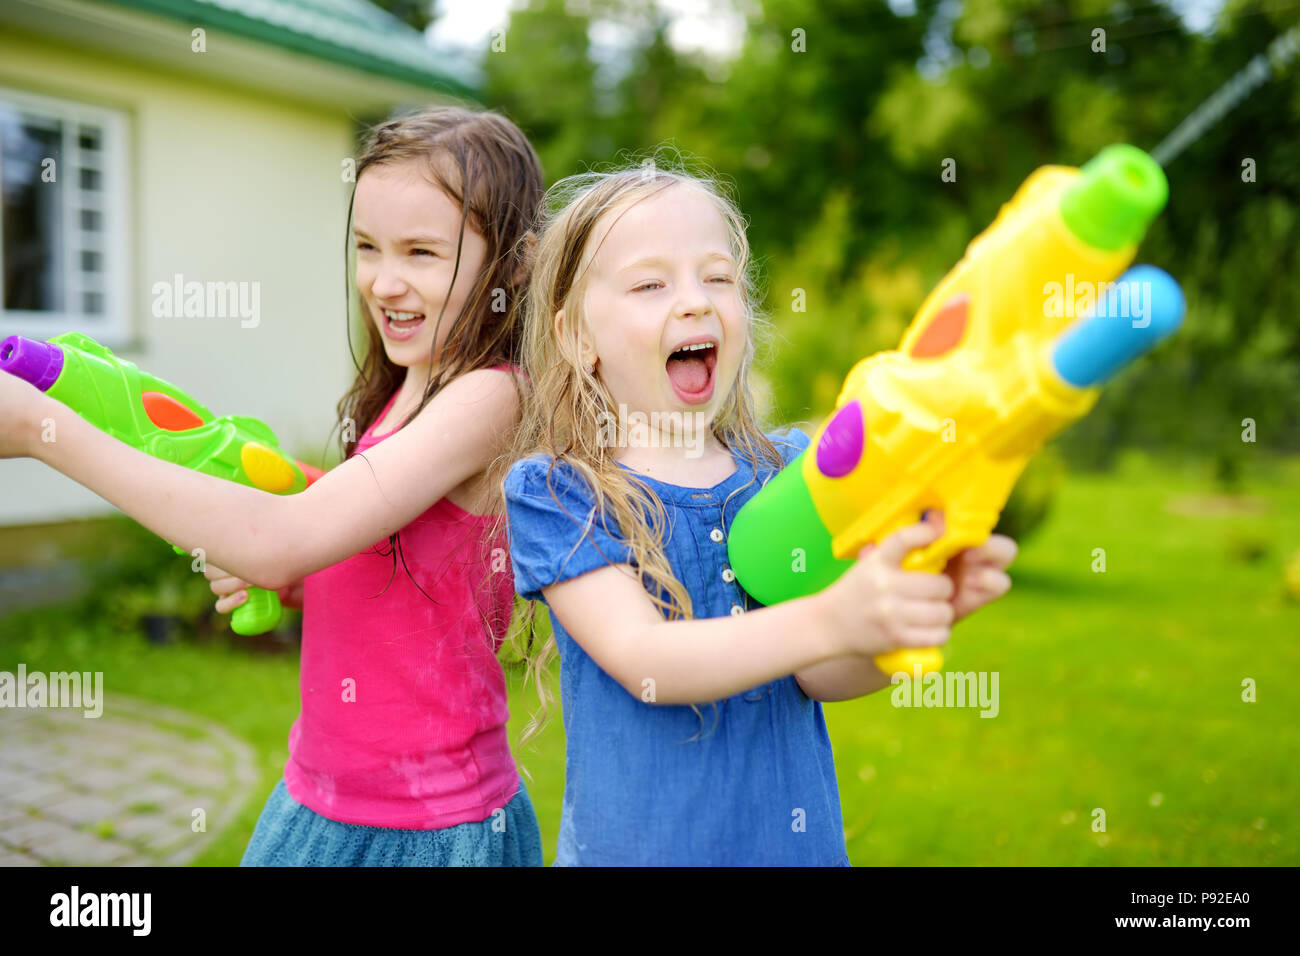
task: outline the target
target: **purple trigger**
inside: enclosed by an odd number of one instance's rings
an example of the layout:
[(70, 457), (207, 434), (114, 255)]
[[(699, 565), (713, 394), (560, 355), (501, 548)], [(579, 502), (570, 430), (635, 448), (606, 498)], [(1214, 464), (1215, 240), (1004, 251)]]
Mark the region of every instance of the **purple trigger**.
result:
[(817, 467), (825, 475), (832, 478), (842, 477), (852, 472), (861, 459), (864, 443), (864, 424), (861, 406), (857, 400), (853, 400), (837, 411), (824, 430), (817, 449)]

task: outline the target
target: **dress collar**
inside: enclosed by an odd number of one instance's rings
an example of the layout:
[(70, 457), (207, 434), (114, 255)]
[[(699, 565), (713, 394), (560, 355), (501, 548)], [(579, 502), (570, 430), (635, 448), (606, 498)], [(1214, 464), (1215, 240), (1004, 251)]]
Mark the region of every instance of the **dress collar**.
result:
[(748, 483), (753, 476), (753, 469), (747, 460), (732, 454), (737, 468), (731, 475), (711, 487), (688, 487), (669, 483), (632, 469), (620, 462), (615, 462), (619, 467), (643, 480), (665, 501), (671, 501), (680, 506), (715, 508), (724, 501), (732, 492)]

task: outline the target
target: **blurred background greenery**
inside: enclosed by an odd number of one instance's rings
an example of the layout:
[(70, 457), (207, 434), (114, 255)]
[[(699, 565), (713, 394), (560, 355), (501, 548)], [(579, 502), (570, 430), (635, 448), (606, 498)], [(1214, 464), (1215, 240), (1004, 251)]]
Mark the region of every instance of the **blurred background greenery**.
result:
[[(959, 626), (948, 657), (952, 668), (1001, 672), (1000, 717), (982, 721), (974, 711), (894, 711), (886, 695), (828, 706), (851, 859), (861, 864), (1272, 864), (1300, 862), (1300, 707), (1290, 689), (1300, 662), (1300, 285), (1300, 70), (1293, 62), (1169, 164), (1170, 200), (1139, 256), (1173, 273), (1188, 295), (1188, 314), (1181, 334), (1108, 385), (1096, 409), (1030, 466), (1003, 520), (1023, 545), (1011, 596)], [(1300, 3), (1123, 3), (1087, 0), (747, 0), (738, 10), (730, 61), (674, 41), (674, 16), (645, 0), (530, 0), (509, 13), (507, 55), (481, 50), (481, 101), (515, 119), (535, 143), (549, 181), (669, 142), (730, 181), (746, 215), (775, 335), (760, 367), (773, 422), (815, 420), (829, 410), (845, 373), (862, 356), (894, 346), (924, 296), (1036, 166), (1082, 163), (1112, 141), (1154, 148), (1185, 116), (1296, 21)], [(211, 615), (205, 583), (153, 536), (122, 522), (106, 525), (120, 550), (95, 545), (97, 576), (81, 601), (0, 621), (0, 666), (57, 667), (74, 648), (87, 668), (115, 672), (114, 689), (185, 708), (223, 722), (258, 749), (264, 797), (282, 773), (287, 730), (296, 713), (296, 614), (262, 647), (286, 651), (248, 666), (250, 647)], [(552, 859), (563, 787), (563, 737), (558, 712), (535, 747), (519, 750)], [(262, 803), (260, 796), (197, 862), (237, 863)], [(512, 665), (512, 740), (537, 706)], [(145, 641), (143, 614), (175, 614), (178, 644)], [(428, 3), (381, 2), (419, 28), (436, 19)], [(1108, 809), (1108, 831), (1090, 828), (1096, 807)], [(791, 310), (793, 290), (805, 290), (807, 312)], [(1242, 700), (1243, 680), (1259, 684), (1255, 703)], [(1095, 571), (1094, 549), (1107, 550), (1106, 572)], [(1243, 181), (1243, 160), (1255, 160), (1255, 181)], [(941, 179), (944, 161), (955, 160), (955, 182)]]
[[(775, 333), (761, 369), (776, 422), (817, 419), (831, 408), (846, 372), (860, 357), (894, 346), (924, 297), (1032, 170), (1048, 163), (1080, 165), (1109, 143), (1126, 142), (1150, 150), (1220, 86), (1296, 22), (1300, 4), (994, 0), (892, 2), (761, 0), (739, 6), (748, 13), (734, 61), (724, 61), (672, 44), (674, 21), (652, 2), (533, 0), (511, 14), (505, 38), (526, 55), (483, 54), (484, 99), (523, 126), (537, 148), (549, 180), (670, 143), (731, 182), (746, 216)], [(1177, 338), (1109, 384), (1095, 410), (1056, 442), (1057, 454), (1033, 462), (1009, 505), (1004, 529), (1027, 534), (1046, 513), (1065, 466), (1104, 470), (1125, 447), (1208, 461), (1221, 488), (1236, 489), (1242, 470), (1258, 457), (1300, 451), (1300, 131), (1300, 70), (1293, 61), (1169, 164), (1170, 201), (1143, 243), (1140, 257), (1177, 277), (1188, 297), (1188, 320)], [(618, 23), (619, 69), (607, 69), (593, 26)], [(944, 162), (955, 161), (955, 182), (940, 178)], [(1254, 182), (1242, 178), (1245, 159), (1254, 160)], [(794, 290), (802, 290), (806, 311), (792, 309)], [(1241, 438), (1248, 418), (1256, 425), (1254, 442)]]
[[(768, 280), (768, 304), (784, 340), (768, 369), (781, 418), (824, 413), (852, 361), (894, 343), (924, 296), (1032, 169), (1048, 163), (1081, 164), (1110, 142), (1128, 142), (1150, 150), (1192, 110), (1296, 21), (1300, 4), (1226, 3), (1212, 27), (1194, 33), (1168, 4), (986, 0), (913, 4), (916, 13), (899, 17), (884, 2), (761, 0), (734, 62), (716, 66), (667, 43), (668, 19), (643, 3), (591, 3), (586, 17), (558, 0), (535, 0), (511, 16), (508, 36), (528, 48), (525, 56), (485, 54), (485, 99), (522, 125), (538, 149), (549, 180), (611, 160), (617, 152), (673, 143), (733, 181)], [(1270, 436), (1269, 446), (1296, 448), (1300, 435), (1297, 381), (1300, 254), (1297, 194), (1300, 189), (1300, 70), (1293, 66), (1255, 92), (1168, 167), (1172, 200), (1143, 244), (1141, 257), (1172, 272), (1185, 287), (1194, 319), (1171, 346), (1108, 392), (1101, 408), (1063, 443), (1073, 459), (1095, 465), (1126, 443), (1219, 453), (1249, 413)], [(625, 73), (613, 80), (596, 71), (585, 55), (592, 17), (622, 17), (631, 47)], [(794, 287), (808, 291), (808, 312), (789, 310)], [(1244, 158), (1256, 160), (1257, 181), (1242, 182)], [(944, 159), (956, 160), (956, 182), (940, 180)], [(1106, 52), (1093, 52), (1093, 29), (1106, 29)], [(795, 30), (804, 31), (806, 52), (792, 52)]]

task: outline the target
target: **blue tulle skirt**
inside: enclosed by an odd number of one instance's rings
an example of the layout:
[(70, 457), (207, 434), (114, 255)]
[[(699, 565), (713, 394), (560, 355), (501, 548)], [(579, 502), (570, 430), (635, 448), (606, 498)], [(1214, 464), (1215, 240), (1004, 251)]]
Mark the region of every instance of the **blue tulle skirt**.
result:
[(398, 829), (349, 824), (331, 820), (292, 800), (282, 778), (268, 799), (240, 865), (245, 866), (434, 866), (543, 866), (541, 838), (533, 807), (522, 780), (518, 791), (504, 809), (504, 822), (500, 816), (435, 830)]

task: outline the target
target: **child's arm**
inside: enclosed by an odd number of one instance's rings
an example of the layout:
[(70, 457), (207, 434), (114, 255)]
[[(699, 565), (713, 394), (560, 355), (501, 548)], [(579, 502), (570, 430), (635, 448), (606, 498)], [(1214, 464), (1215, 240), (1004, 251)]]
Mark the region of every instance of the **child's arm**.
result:
[(919, 524), (899, 530), (854, 564), (837, 582), (818, 594), (736, 616), (665, 622), (630, 565), (607, 566), (544, 589), (546, 600), (564, 627), (602, 669), (637, 698), (660, 704), (698, 703), (716, 700), (844, 655), (872, 655), (900, 647), (938, 646), (949, 637), (951, 582), (943, 575), (901, 571), (899, 565), (907, 552), (930, 543), (939, 535), (933, 525)]
[(842, 701), (868, 695), (891, 685), (891, 678), (878, 669), (871, 658), (858, 655), (852, 655), (835, 658), (795, 672), (796, 680), (805, 695), (813, 699), (824, 702)]
[[(1011, 579), (1005, 572), (1015, 558), (1018, 549), (1013, 539), (1003, 535), (992, 535), (984, 545), (963, 551), (949, 562), (945, 572), (954, 584), (951, 600), (954, 623), (1007, 593), (1011, 586)], [(891, 676), (880, 671), (869, 658), (853, 656), (834, 659), (799, 671), (795, 676), (806, 696), (825, 702), (841, 701), (870, 694), (889, 686)]]
[[(276, 590), (355, 554), (401, 528), (493, 460), (513, 426), (517, 407), (515, 387), (506, 372), (479, 369), (453, 381), (407, 426), (373, 448), (340, 464), (297, 495), (279, 496), (153, 458), (95, 428), (65, 406), (11, 375), (0, 375), (0, 443), (0, 453), (34, 456), (89, 488), (164, 539), (189, 551), (202, 547), (206, 560), (257, 586)], [(56, 441), (41, 441), (44, 420), (51, 420)]]
[[(209, 587), (218, 597), (215, 607), (216, 612), (224, 614), (229, 613), (239, 606), (247, 602), (249, 583), (222, 570), (209, 562), (205, 567), (204, 574), (210, 583)], [(304, 583), (302, 579), (280, 588), (277, 593), (282, 607), (293, 608), (302, 610), (304, 605)]]

